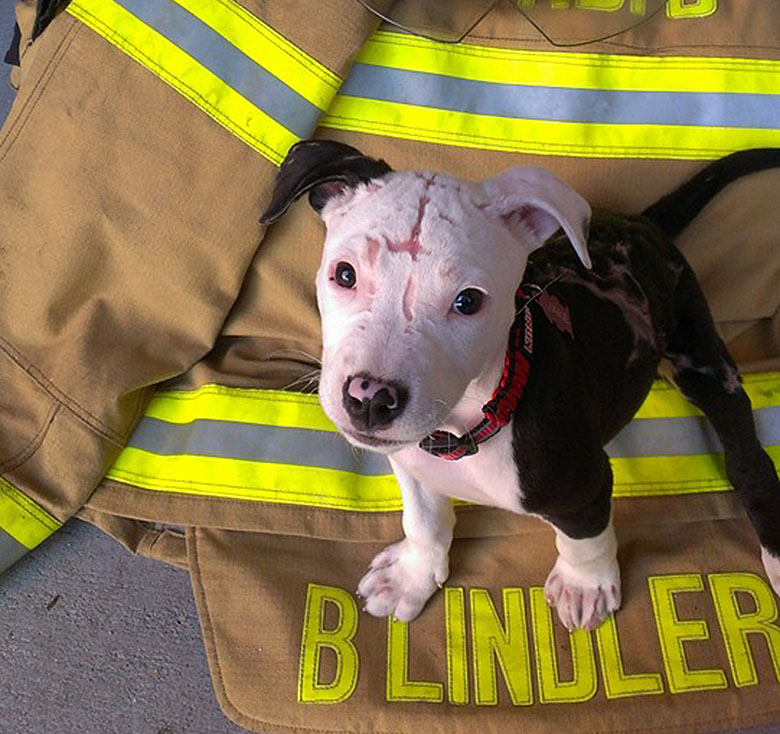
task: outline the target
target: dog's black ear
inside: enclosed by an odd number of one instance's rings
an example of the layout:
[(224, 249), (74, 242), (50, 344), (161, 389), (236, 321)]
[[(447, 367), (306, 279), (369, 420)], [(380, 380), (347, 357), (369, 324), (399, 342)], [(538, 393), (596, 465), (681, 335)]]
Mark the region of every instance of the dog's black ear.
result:
[(392, 171), (389, 165), (382, 160), (370, 158), (351, 146), (330, 140), (309, 140), (299, 142), (291, 147), (278, 172), (271, 202), (259, 221), (264, 224), (270, 224), (278, 220), (296, 199), (308, 191), (311, 205), (318, 214), (330, 199), (362, 183), (367, 183)]

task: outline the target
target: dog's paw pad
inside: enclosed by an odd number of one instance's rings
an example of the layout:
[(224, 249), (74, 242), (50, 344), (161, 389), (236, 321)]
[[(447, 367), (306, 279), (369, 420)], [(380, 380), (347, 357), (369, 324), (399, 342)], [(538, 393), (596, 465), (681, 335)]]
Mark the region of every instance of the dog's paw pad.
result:
[(621, 600), (619, 569), (616, 561), (605, 564), (603, 568), (588, 573), (568, 568), (566, 563), (559, 558), (547, 579), (545, 585), (545, 597), (549, 606), (554, 606), (563, 625), (570, 631), (576, 628), (582, 628), (589, 631), (595, 630), (608, 615), (620, 608)]
[(374, 558), (368, 571), (359, 583), (357, 594), (365, 600), (364, 610), (376, 617), (392, 615), (400, 621), (409, 622), (419, 615), (428, 599), (444, 582), (448, 575), (448, 564), (447, 553), (442, 549), (422, 548), (405, 539), (388, 547)]
[(762, 547), (761, 554), (761, 558), (768, 578), (772, 587), (777, 595), (780, 596), (780, 558), (771, 554), (767, 549)]

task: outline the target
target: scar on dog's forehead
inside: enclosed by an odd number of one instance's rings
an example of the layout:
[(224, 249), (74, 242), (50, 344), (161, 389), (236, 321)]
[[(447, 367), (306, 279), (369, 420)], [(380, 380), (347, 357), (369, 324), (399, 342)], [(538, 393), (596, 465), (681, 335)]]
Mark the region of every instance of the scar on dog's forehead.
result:
[(469, 230), (469, 209), (474, 207), (473, 185), (441, 174), (409, 172), (401, 172), (388, 175), (379, 186), (362, 188), (360, 195), (333, 212), (327, 223), (333, 237), (331, 241), (337, 245), (349, 242), (358, 249), (360, 258), (370, 268), (376, 268), (386, 255), (393, 259), (407, 259), (414, 263), (436, 257), (440, 243), (456, 241)]
[(376, 264), (381, 248), (380, 242), (376, 238), (370, 237), (366, 240), (367, 247), (366, 248), (366, 260), (369, 266), (372, 267)]
[(406, 285), (404, 292), (402, 304), (404, 316), (407, 321), (412, 321), (414, 317), (414, 304), (417, 293), (417, 278), (415, 273), (411, 273)]
[(396, 186), (391, 186), (384, 192), (387, 196), (396, 198), (395, 213), (397, 217), (391, 232), (385, 233), (370, 244), (372, 258), (376, 250), (376, 243), (385, 248), (391, 253), (407, 253), (414, 262), (422, 255), (431, 254), (427, 246), (436, 229), (444, 224), (448, 225), (448, 229), (456, 226), (456, 220), (462, 217), (463, 204), (460, 200), (462, 192), (462, 184), (455, 180), (443, 178), (436, 174), (410, 173), (399, 179)]

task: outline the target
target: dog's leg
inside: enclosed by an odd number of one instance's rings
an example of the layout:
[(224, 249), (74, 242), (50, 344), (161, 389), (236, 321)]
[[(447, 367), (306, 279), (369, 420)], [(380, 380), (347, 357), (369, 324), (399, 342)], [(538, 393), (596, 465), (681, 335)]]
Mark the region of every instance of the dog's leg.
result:
[(687, 267), (682, 273), (675, 296), (676, 327), (669, 336), (667, 354), (672, 363), (674, 381), (683, 394), (705, 413), (712, 424), (724, 448), (726, 471), (755, 528), (762, 547), (762, 560), (773, 588), (780, 596), (780, 480), (771, 459), (763, 449), (757, 437), (749, 399), (739, 381), (736, 367), (717, 333), (704, 297), (692, 272)]
[(358, 585), (358, 595), (365, 599), (365, 611), (379, 617), (393, 614), (397, 620), (408, 622), (418, 615), (431, 595), (442, 586), (449, 574), (448, 556), (452, 538), (455, 515), (449, 498), (426, 490), (400, 466), (391, 459), (391, 463), (402, 492), (404, 539), (387, 547), (374, 558), (368, 571)]
[(545, 583), (545, 596), (549, 605), (556, 607), (560, 620), (567, 629), (582, 628), (593, 631), (611, 613), (617, 610), (621, 603), (620, 573), (616, 555), (617, 542), (612, 524), (611, 504), (612, 473), (607, 455), (603, 454), (601, 459), (603, 468), (601, 491), (591, 504), (572, 512), (553, 514), (546, 513), (542, 516), (553, 525), (556, 533), (556, 545), (559, 555)]

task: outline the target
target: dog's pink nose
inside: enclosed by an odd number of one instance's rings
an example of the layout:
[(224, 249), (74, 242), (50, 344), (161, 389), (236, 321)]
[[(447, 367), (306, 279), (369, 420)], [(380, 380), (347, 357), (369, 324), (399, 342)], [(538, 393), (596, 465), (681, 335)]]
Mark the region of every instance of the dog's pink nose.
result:
[(401, 414), (405, 406), (408, 396), (408, 391), (402, 384), (392, 381), (381, 381), (366, 373), (362, 373), (347, 378), (343, 386), (343, 405), (353, 424), (359, 430), (364, 431), (386, 426)]

